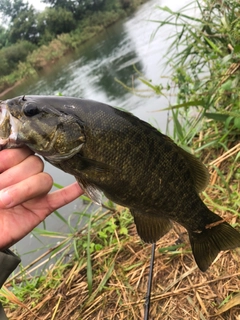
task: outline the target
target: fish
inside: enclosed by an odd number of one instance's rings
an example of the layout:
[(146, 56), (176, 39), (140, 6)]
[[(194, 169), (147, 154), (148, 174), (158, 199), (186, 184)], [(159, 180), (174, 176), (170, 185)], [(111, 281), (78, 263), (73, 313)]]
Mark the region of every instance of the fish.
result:
[(70, 97), (32, 95), (24, 95), (0, 102), (0, 150), (27, 146), (56, 167), (74, 176), (85, 193), (97, 204), (102, 205), (102, 194), (115, 203), (128, 208), (133, 216), (138, 234), (142, 240), (148, 243), (155, 243), (171, 229), (174, 221), (180, 224), (187, 230), (194, 258), (200, 270), (204, 272), (208, 269), (220, 251), (240, 247), (240, 233), (218, 215), (213, 212), (204, 204), (199, 193), (206, 188), (209, 182), (209, 174), (207, 169), (198, 158), (181, 148), (169, 137), (163, 134), (148, 123), (130, 113), (97, 101)]

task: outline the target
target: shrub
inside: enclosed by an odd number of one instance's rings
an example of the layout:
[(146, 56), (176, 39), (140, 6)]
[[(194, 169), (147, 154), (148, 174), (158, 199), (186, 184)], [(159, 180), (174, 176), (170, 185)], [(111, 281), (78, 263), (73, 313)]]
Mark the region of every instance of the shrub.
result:
[(6, 75), (10, 73), (15, 70), (17, 66), (20, 61), (25, 61), (28, 54), (32, 52), (36, 47), (35, 45), (27, 41), (19, 41), (19, 42), (8, 47), (5, 47), (0, 50), (0, 62), (1, 60), (0, 69), (0, 73), (2, 76)]

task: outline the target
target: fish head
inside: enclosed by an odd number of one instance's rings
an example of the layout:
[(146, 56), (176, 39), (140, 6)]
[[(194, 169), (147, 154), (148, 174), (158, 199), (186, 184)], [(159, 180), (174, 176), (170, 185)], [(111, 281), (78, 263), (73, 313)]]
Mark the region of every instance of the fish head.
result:
[(84, 129), (83, 122), (73, 112), (69, 113), (68, 110), (60, 100), (56, 103), (51, 103), (52, 99), (48, 99), (48, 97), (36, 96), (22, 96), (0, 102), (0, 150), (10, 148), (21, 147), (25, 145), (35, 152), (45, 157), (52, 162), (57, 162), (71, 157), (80, 150), (85, 141)]

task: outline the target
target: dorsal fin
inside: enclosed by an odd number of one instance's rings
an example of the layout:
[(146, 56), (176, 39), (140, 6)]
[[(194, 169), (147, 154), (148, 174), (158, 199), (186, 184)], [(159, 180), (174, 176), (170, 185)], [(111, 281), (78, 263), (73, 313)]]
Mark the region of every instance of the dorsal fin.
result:
[(210, 176), (208, 171), (204, 164), (197, 158), (183, 149), (179, 147), (179, 151), (188, 163), (191, 174), (192, 177), (194, 181), (195, 189), (198, 193), (204, 190), (207, 186), (208, 185)]

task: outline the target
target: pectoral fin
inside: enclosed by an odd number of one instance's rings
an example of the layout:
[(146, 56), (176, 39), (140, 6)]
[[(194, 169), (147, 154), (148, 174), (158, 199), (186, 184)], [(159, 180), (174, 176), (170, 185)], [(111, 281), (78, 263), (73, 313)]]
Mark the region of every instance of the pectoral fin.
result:
[(133, 210), (131, 210), (132, 216), (133, 214), (135, 225), (136, 223), (137, 231), (142, 240), (148, 243), (153, 243), (157, 241), (158, 240), (170, 230), (172, 226), (172, 224), (170, 220), (165, 218), (160, 218), (154, 215), (146, 214), (139, 213)]
[(80, 186), (85, 192), (90, 199), (95, 203), (99, 205), (102, 205), (102, 192), (94, 185), (89, 183), (82, 179), (75, 177)]

